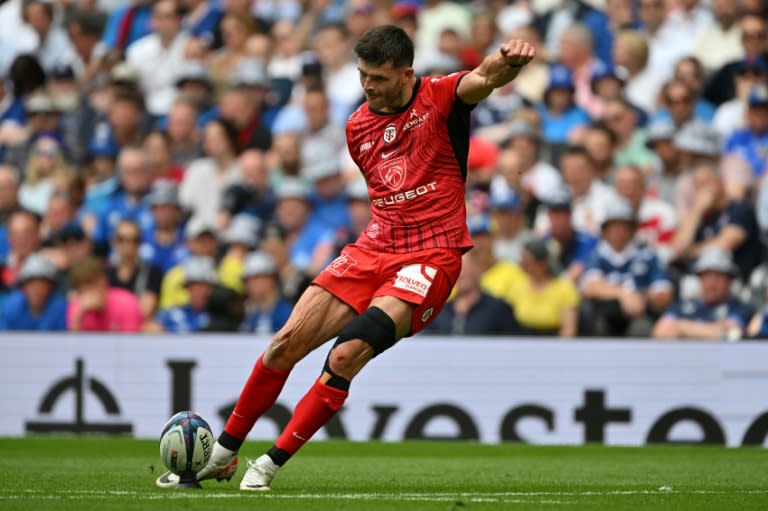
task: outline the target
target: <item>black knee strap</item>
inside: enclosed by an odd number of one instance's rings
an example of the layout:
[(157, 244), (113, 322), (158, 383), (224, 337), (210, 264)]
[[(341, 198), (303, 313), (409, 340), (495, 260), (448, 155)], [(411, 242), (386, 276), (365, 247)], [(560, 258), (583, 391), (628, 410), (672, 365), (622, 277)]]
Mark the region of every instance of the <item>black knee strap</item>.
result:
[[(374, 352), (374, 357), (378, 355), (395, 344), (396, 340), (396, 327), (394, 321), (378, 307), (371, 307), (348, 323), (339, 335), (331, 351), (338, 345), (351, 340), (359, 339), (370, 345)], [(329, 364), (330, 351), (324, 365), (323, 371), (329, 374), (330, 378), (325, 384), (348, 392), (350, 385), (350, 381), (334, 373)]]
[(359, 339), (370, 345), (374, 352), (374, 358), (394, 345), (396, 341), (396, 326), (394, 322), (384, 311), (377, 307), (373, 306), (368, 309), (348, 323), (339, 335), (334, 347), (344, 342), (355, 339)]

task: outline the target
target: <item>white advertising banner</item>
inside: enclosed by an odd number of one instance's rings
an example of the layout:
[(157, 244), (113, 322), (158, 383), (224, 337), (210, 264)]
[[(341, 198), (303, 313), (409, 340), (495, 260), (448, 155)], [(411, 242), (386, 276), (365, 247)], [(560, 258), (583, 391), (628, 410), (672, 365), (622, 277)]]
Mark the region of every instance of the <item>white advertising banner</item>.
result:
[[(765, 445), (768, 434), (768, 343), (690, 343), (678, 342), (515, 340), (508, 339), (419, 337), (404, 341), (369, 364), (354, 383), (344, 408), (315, 438), (374, 439), (388, 441), (431, 438), (478, 440), (487, 443), (518, 441), (540, 444), (578, 444), (589, 442), (622, 445), (687, 442), (730, 445)], [(206, 336), (26, 335), (0, 335), (0, 436), (48, 433), (113, 433), (156, 439), (166, 419), (179, 410), (193, 410), (204, 416), (218, 435), (254, 363), (269, 339), (243, 336)], [(316, 351), (296, 367), (276, 405), (258, 422), (249, 439), (273, 439), (288, 419), (295, 404), (318, 376), (328, 348)]]

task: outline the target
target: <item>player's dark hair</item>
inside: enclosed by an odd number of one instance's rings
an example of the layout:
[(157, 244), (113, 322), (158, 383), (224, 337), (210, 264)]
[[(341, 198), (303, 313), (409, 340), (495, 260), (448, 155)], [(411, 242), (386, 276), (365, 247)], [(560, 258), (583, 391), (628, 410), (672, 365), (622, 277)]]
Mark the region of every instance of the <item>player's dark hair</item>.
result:
[(373, 28), (366, 32), (355, 45), (354, 50), (358, 58), (377, 67), (391, 61), (394, 67), (412, 66), (414, 57), (414, 48), (413, 43), (404, 30), (394, 25), (382, 25)]

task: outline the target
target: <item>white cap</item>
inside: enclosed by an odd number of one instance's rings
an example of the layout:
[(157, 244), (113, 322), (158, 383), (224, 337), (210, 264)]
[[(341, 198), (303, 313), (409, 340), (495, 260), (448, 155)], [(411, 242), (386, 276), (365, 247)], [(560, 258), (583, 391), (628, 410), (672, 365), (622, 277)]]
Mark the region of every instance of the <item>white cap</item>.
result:
[(277, 275), (278, 271), (278, 268), (276, 263), (272, 256), (263, 251), (257, 251), (247, 255), (244, 263), (242, 279), (245, 279), (256, 276), (271, 275)]

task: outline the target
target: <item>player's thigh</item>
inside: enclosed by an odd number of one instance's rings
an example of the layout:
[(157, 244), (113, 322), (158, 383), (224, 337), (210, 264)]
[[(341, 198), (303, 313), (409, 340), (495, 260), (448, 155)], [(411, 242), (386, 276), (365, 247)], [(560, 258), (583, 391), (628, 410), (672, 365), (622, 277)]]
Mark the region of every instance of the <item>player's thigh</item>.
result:
[(417, 305), (405, 301), (397, 297), (385, 295), (376, 297), (371, 301), (371, 305), (379, 308), (391, 318), (395, 325), (396, 341), (401, 339), (409, 334), (411, 328), (413, 313)]
[(289, 369), (310, 352), (332, 338), (336, 337), (345, 325), (355, 317), (355, 311), (328, 291), (317, 285), (310, 285), (302, 295), (293, 310), (286, 324), (276, 333), (265, 354), (265, 362), (271, 367), (278, 369)]

